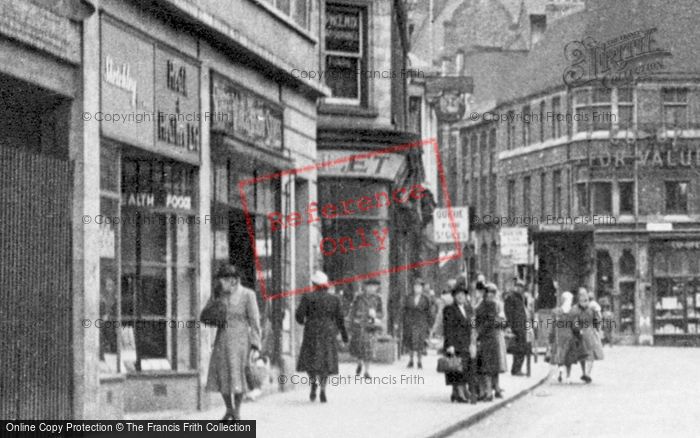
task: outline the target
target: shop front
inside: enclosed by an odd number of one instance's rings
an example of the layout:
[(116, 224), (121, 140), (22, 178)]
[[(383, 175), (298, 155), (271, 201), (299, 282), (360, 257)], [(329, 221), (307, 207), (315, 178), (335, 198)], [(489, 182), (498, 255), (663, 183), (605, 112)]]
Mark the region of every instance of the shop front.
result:
[(660, 238), (652, 240), (651, 244), (652, 270), (652, 294), (650, 298), (653, 306), (653, 321), (654, 345), (695, 346), (700, 346), (700, 238), (695, 236), (686, 238)]
[[(100, 298), (98, 328), (100, 332), (100, 403), (109, 416), (121, 417), (122, 413), (182, 408), (184, 399), (189, 401), (189, 408), (196, 408), (198, 401), (198, 254), (199, 206), (200, 121), (190, 116), (199, 113), (199, 64), (194, 58), (141, 33), (113, 17), (103, 13), (101, 24), (101, 66), (100, 215), (95, 218), (100, 230)], [(117, 114), (132, 118), (119, 121), (109, 117)]]

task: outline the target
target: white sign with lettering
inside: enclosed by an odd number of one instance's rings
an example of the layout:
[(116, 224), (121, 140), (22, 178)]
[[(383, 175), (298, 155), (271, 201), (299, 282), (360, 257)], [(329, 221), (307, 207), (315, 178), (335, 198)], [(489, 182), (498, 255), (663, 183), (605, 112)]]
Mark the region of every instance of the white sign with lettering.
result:
[(528, 231), (527, 227), (502, 227), (500, 230), (500, 250), (502, 258), (508, 258), (512, 264), (529, 264), (529, 258)]
[(466, 242), (469, 237), (469, 218), (468, 207), (454, 207), (450, 208), (436, 208), (433, 213), (434, 238), (433, 239), (435, 243), (455, 243), (455, 238), (449, 212), (451, 210), (454, 221), (454, 228), (456, 231), (458, 242)]

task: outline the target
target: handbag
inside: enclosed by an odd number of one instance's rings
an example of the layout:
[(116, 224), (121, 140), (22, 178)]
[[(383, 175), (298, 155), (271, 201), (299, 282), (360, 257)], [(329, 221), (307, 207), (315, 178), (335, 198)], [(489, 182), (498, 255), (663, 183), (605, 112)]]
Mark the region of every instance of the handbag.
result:
[(437, 372), (442, 373), (462, 373), (463, 369), (462, 358), (452, 355), (448, 355), (439, 358), (437, 364)]
[(226, 307), (224, 303), (221, 299), (211, 297), (202, 310), (200, 316), (200, 320), (206, 325), (219, 327), (223, 327), (227, 324), (226, 311)]
[(265, 364), (265, 360), (261, 357), (254, 359), (252, 352), (249, 355), (248, 362), (245, 367), (245, 376), (247, 385), (251, 391), (262, 387), (264, 382), (267, 377), (267, 368)]

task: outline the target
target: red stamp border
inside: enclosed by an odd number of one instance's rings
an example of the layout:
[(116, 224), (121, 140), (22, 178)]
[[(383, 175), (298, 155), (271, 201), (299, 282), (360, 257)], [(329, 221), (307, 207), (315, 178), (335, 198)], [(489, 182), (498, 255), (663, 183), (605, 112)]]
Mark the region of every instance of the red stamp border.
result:
[(459, 240), (451, 202), (445, 174), (437, 140), (431, 138), (412, 143), (394, 146), (378, 150), (359, 153), (320, 163), (316, 163), (298, 168), (289, 169), (243, 180), (238, 183), (238, 187), (245, 216), (250, 243), (253, 249), (255, 267), (263, 299), (268, 300), (287, 297), (315, 291), (323, 287), (315, 285), (306, 286), (270, 295), (267, 294), (266, 284), (260, 260), (258, 256), (253, 223), (251, 217), (245, 192), (245, 187), (263, 181), (279, 179), (285, 176), (295, 175), (345, 163), (353, 160), (370, 158), (384, 154), (403, 152), (409, 149), (432, 145), (435, 153), (439, 184), (446, 205), (456, 252), (447, 255), (406, 265), (387, 268), (329, 282), (330, 285), (340, 285), (373, 278), (380, 276), (432, 265), (440, 262), (462, 258), (462, 250)]

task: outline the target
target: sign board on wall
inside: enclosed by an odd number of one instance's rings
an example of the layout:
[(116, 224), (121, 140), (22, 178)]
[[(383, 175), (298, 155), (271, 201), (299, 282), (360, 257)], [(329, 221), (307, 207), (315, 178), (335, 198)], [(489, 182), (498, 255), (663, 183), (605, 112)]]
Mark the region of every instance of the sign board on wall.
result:
[(524, 227), (503, 227), (499, 229), (500, 237), (500, 250), (502, 259), (507, 259), (512, 265), (525, 264), (529, 264), (529, 258), (528, 229)]
[[(405, 157), (401, 155), (384, 153), (366, 157), (367, 158), (358, 158), (357, 155), (362, 153), (357, 151), (339, 150), (326, 150), (319, 151), (317, 163), (332, 163), (337, 160), (341, 160), (341, 162), (334, 164), (324, 165), (318, 168), (318, 176), (327, 177), (337, 177), (360, 178), (379, 179), (392, 181), (396, 179), (405, 166)], [(352, 158), (348, 160), (342, 159), (350, 156)]]
[(134, 146), (194, 164), (199, 164), (200, 135), (199, 68), (197, 64), (162, 47), (153, 41), (148, 40), (108, 20), (102, 21), (101, 85), (101, 129), (103, 135)]
[(282, 109), (273, 103), (227, 78), (212, 71), (212, 114), (216, 115), (212, 120), (212, 130), (221, 132), (227, 135), (258, 147), (279, 152), (283, 147), (283, 139), (282, 132), (283, 126)]
[(458, 242), (464, 242), (468, 241), (469, 235), (469, 218), (468, 207), (453, 207), (451, 208), (436, 208), (433, 213), (434, 243), (455, 243), (455, 238), (452, 231), (452, 222), (449, 215), (449, 210), (453, 211), (454, 227), (457, 233)]

